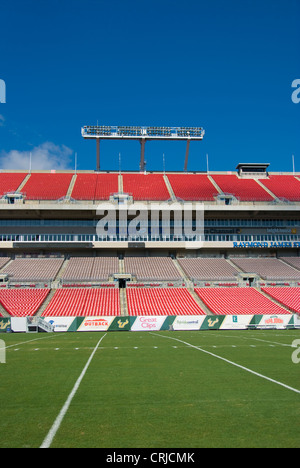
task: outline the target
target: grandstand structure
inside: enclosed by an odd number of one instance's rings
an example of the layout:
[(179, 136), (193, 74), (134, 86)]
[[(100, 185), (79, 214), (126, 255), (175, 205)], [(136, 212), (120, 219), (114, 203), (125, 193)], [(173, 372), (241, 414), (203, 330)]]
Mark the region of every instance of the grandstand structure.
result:
[[(300, 173), (279, 174), (270, 172), (268, 164), (239, 164), (235, 171), (202, 173), (154, 172), (46, 171), (1, 171), (0, 177), (0, 321), (13, 328), (16, 319), (39, 317), (53, 324), (55, 330), (104, 330), (114, 324), (114, 329), (125, 330), (135, 321), (135, 329), (187, 329), (216, 328), (219, 317), (230, 317), (218, 323), (234, 328), (246, 328), (254, 323), (264, 326), (300, 326)], [(202, 213), (202, 231), (196, 230), (198, 210)], [(185, 218), (185, 208), (189, 208), (190, 218)]]

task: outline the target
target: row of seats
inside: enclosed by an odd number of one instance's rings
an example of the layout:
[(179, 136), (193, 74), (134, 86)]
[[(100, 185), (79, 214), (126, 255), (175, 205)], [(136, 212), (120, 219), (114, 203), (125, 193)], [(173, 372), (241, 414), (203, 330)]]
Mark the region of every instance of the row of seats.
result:
[(117, 257), (71, 257), (67, 266), (66, 270), (62, 273), (62, 278), (65, 282), (69, 281), (86, 280), (98, 280), (107, 281), (110, 275), (114, 274), (119, 272), (119, 262)]
[[(258, 182), (254, 179), (241, 179), (235, 174), (213, 174), (209, 176), (205, 174), (176, 174), (168, 173), (167, 177), (177, 199), (188, 200), (212, 201), (219, 193), (218, 188), (224, 193), (233, 195), (242, 201), (270, 201), (274, 199), (270, 192), (280, 199), (286, 199), (292, 201), (300, 201), (300, 180), (292, 175), (272, 175), (266, 179), (262, 179)], [(22, 189), (28, 200), (56, 200), (66, 196), (70, 187), (73, 174), (52, 172), (54, 173), (32, 173)], [(79, 200), (108, 200), (110, 195), (119, 191), (118, 174), (114, 173), (78, 173), (76, 177), (75, 184), (71, 191), (71, 198)], [(171, 196), (166, 184), (163, 174), (122, 173), (123, 191), (132, 195), (137, 200), (169, 200)], [(0, 196), (10, 191), (16, 191), (27, 175), (23, 173), (0, 173)]]
[(64, 260), (63, 258), (17, 258), (11, 262), (3, 268), (2, 273), (7, 273), (12, 281), (41, 281), (41, 282), (54, 280), (63, 264)]
[(31, 316), (35, 315), (46, 298), (51, 290), (44, 288), (46, 289), (6, 289), (0, 290), (0, 303), (5, 310), (12, 316), (17, 317), (22, 317)]
[(267, 298), (257, 290), (252, 288), (228, 288), (196, 288), (195, 291), (200, 298), (213, 313), (217, 315), (240, 315), (263, 314), (286, 314), (287, 312), (284, 308), (276, 304)]
[(232, 258), (231, 261), (240, 269), (244, 272), (249, 273), (254, 273), (259, 274), (261, 278), (269, 280), (276, 280), (280, 279), (291, 280), (300, 280), (300, 272), (291, 266), (286, 264), (279, 259), (275, 258)]
[(42, 315), (43, 317), (62, 316), (120, 316), (120, 306), (119, 291), (116, 289), (58, 289), (55, 293), (52, 299)]
[(146, 288), (136, 289), (132, 288), (127, 290), (127, 295), (128, 311), (130, 316), (145, 315), (155, 316), (160, 315), (206, 315), (187, 289), (182, 288), (164, 289), (152, 289)]
[[(255, 274), (266, 280), (300, 280), (300, 257), (285, 257), (281, 259), (273, 258), (231, 258), (231, 263), (224, 258), (198, 258), (179, 258), (178, 263), (187, 277), (195, 281), (211, 281), (215, 280), (231, 282), (235, 282), (239, 272)], [(2, 273), (7, 273), (14, 282), (29, 281), (50, 281), (55, 279), (64, 262), (64, 258), (18, 258), (10, 262), (10, 257), (0, 257), (0, 266)], [(108, 281), (112, 275), (119, 272), (119, 261), (116, 257), (71, 257), (61, 277), (64, 282), (85, 281)], [(182, 277), (171, 257), (124, 257), (124, 273), (135, 277), (140, 281), (181, 281)]]
[[(288, 314), (287, 310), (280, 305), (287, 307), (290, 311), (300, 313), (300, 301), (299, 288), (265, 288), (261, 292), (252, 288), (225, 288), (196, 288), (195, 292), (211, 312), (216, 315), (242, 315), (265, 314)], [(119, 316), (121, 312), (119, 289), (74, 288), (72, 289), (62, 288), (57, 290), (43, 313), (42, 317), (69, 316)], [(160, 315), (207, 315), (203, 308), (186, 288), (179, 288), (168, 289), (160, 288), (131, 288), (126, 291), (128, 308), (128, 314), (132, 316), (149, 315), (155, 316)], [(7, 289), (0, 291), (0, 303), (11, 316), (32, 316), (37, 312), (49, 293), (50, 289)], [(271, 298), (275, 299), (274, 303)]]
[(195, 280), (221, 280), (232, 281), (236, 280), (236, 276), (238, 272), (225, 258), (183, 258), (178, 260), (180, 265), (188, 277)]
[(137, 277), (137, 281), (145, 281), (149, 280), (158, 281), (168, 280), (171, 281), (182, 280), (182, 277), (176, 267), (173, 261), (170, 257), (124, 257), (124, 265), (125, 273), (131, 274)]

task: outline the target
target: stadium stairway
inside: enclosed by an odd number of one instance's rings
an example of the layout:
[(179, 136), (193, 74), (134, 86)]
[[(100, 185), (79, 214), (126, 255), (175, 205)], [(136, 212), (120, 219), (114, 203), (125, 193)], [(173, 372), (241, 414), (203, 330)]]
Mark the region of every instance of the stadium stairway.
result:
[(65, 259), (55, 279), (56, 282), (60, 280), (62, 277), (62, 276), (66, 269), (69, 263), (70, 259)]
[(0, 316), (5, 317), (11, 317), (11, 316), (2, 305), (0, 302)]
[(179, 272), (183, 278), (186, 284), (188, 290), (191, 295), (196, 302), (207, 315), (213, 315), (211, 311), (210, 310), (196, 293), (194, 290), (194, 285), (192, 281), (190, 280), (177, 260), (178, 259), (173, 259), (173, 262)]
[(53, 289), (52, 288), (42, 304), (41, 305), (35, 315), (37, 317), (41, 317), (41, 316), (48, 306), (57, 290), (58, 289), (54, 288)]
[(26, 175), (26, 176), (18, 188), (16, 192), (21, 192), (23, 188), (29, 179), (31, 175), (30, 173)]
[(170, 194), (170, 199), (171, 197), (172, 201), (176, 202), (177, 200), (177, 199), (174, 193), (173, 189), (167, 176), (168, 175), (164, 175), (163, 177), (168, 190)]
[(213, 185), (216, 189), (219, 194), (223, 194), (222, 190), (220, 188), (212, 177), (208, 174), (208, 178)]
[(73, 190), (77, 177), (77, 176), (78, 175), (74, 174), (71, 180), (66, 196), (67, 199), (70, 199), (71, 197), (71, 193), (72, 195)]

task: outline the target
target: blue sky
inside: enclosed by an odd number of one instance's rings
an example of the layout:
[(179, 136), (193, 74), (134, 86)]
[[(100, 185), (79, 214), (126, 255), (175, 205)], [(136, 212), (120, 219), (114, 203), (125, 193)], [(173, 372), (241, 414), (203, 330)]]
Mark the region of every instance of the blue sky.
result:
[[(300, 171), (300, 105), (292, 102), (292, 80), (300, 78), (300, 0), (198, 0), (174, 1), (168, 0), (84, 0), (0, 0), (0, 78), (6, 82), (6, 104), (0, 103), (0, 168), (28, 168), (28, 153), (32, 153), (33, 168), (73, 168), (75, 151), (79, 169), (95, 170), (96, 142), (82, 140), (80, 129), (84, 125), (114, 125), (203, 126), (206, 132), (203, 142), (190, 142), (189, 170), (206, 171), (206, 153), (209, 158), (209, 170), (234, 170), (238, 162), (268, 162), (272, 171), (292, 171), (292, 154), (295, 154), (296, 170)], [(119, 152), (122, 170), (139, 170), (140, 146), (138, 142), (101, 141), (101, 169), (119, 170)], [(185, 142), (146, 142), (147, 170), (163, 170), (163, 152), (166, 170), (183, 170)]]

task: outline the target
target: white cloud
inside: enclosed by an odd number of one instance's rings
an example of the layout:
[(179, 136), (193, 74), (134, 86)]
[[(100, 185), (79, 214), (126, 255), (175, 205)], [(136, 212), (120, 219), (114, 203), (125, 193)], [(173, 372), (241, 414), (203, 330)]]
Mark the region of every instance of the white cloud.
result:
[[(0, 159), (0, 168), (7, 170), (29, 170), (30, 152), (31, 154), (31, 170), (49, 170), (53, 169), (60, 170), (70, 169), (72, 150), (64, 145), (58, 146), (51, 142), (46, 142), (28, 151), (22, 151), (12, 150), (8, 152), (2, 152)], [(1, 115), (0, 117), (0, 126), (1, 124)]]
[(0, 114), (0, 127), (4, 125), (5, 120), (4, 116)]

